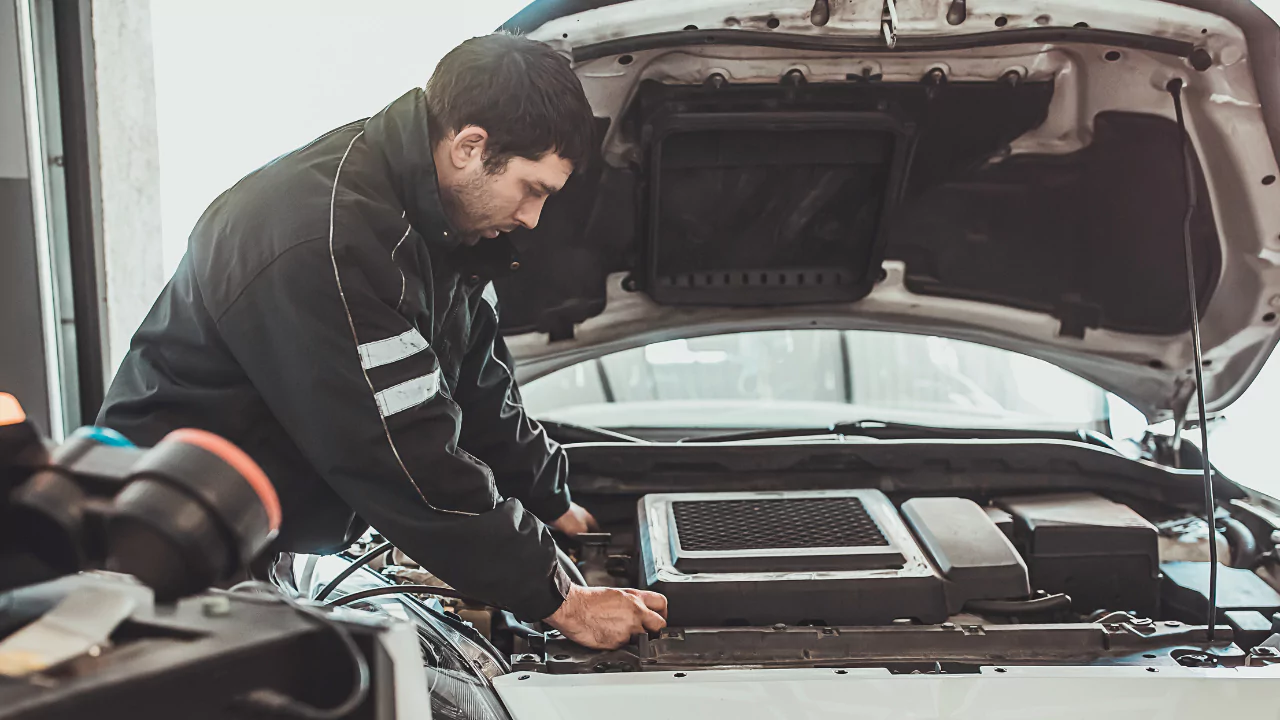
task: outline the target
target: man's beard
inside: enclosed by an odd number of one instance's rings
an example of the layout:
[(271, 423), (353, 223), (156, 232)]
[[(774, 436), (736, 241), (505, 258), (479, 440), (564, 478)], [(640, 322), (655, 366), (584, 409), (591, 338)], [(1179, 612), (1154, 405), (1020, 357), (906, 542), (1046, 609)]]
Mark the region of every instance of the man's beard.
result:
[(494, 214), (492, 199), (488, 191), (491, 176), (487, 171), (482, 170), (471, 175), (467, 176), (448, 186), (442, 186), (440, 194), (443, 208), (447, 217), (464, 243), (471, 245), (478, 242), (482, 233), (490, 229), (489, 224)]

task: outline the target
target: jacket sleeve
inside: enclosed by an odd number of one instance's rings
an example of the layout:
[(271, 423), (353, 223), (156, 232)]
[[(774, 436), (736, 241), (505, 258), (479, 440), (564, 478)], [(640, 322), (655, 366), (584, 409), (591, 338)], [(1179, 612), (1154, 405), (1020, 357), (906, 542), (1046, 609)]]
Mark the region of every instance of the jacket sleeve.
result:
[(506, 496), (518, 499), (545, 523), (552, 523), (567, 511), (570, 505), (570, 495), (566, 484), (568, 464), (564, 450), (548, 436), (540, 424), (525, 412), (513, 371), (512, 359), (498, 328), (497, 301), (493, 286), (488, 285), (473, 322), (468, 350), (463, 363), (455, 395), (464, 412), (459, 444), (486, 463), (494, 472), (498, 489)]
[(545, 526), (516, 499), (500, 500), (489, 469), (457, 446), (461, 415), (442, 380), (437, 357), (421, 333), (374, 290), (357, 255), (335, 255), (330, 242), (321, 238), (292, 247), (261, 272), (218, 320), (220, 333), (268, 406), (316, 470), (363, 519), (434, 574), (463, 593), (506, 607), (523, 620), (536, 622), (554, 613), (562, 602), (569, 583), (557, 561), (555, 544)]

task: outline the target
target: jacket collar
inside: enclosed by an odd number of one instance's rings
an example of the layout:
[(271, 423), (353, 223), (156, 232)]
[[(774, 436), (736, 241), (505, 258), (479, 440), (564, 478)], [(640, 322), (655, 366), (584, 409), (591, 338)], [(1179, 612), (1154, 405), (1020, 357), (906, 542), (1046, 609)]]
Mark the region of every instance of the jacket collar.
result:
[(431, 245), (455, 248), (461, 243), (458, 236), (446, 219), (440, 197), (428, 127), (425, 93), (419, 88), (414, 88), (368, 119), (364, 126), (365, 137), (388, 169), (391, 183), (409, 222)]
[(434, 144), (428, 133), (428, 115), (424, 91), (420, 88), (414, 88), (368, 119), (364, 127), (365, 136), (389, 172), (391, 184), (411, 225), (427, 242), (428, 246), (456, 252), (458, 263), (469, 271), (482, 274), (487, 278), (505, 275), (518, 267), (514, 249), (507, 238), (485, 239), (471, 248), (462, 244), (459, 235), (447, 220), (440, 197), (432, 149)]

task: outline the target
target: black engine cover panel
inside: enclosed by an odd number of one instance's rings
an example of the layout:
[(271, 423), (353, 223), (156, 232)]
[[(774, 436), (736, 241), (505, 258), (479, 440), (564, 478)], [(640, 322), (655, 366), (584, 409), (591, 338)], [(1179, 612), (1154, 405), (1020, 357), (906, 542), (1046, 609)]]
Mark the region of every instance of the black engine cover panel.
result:
[(944, 622), (948, 614), (944, 581), (922, 551), (887, 497), (875, 490), (720, 493), (682, 493), (645, 496), (640, 502), (639, 535), (643, 564), (641, 584), (668, 596), (670, 624), (677, 626), (775, 625), (879, 625), (906, 617), (925, 623)]

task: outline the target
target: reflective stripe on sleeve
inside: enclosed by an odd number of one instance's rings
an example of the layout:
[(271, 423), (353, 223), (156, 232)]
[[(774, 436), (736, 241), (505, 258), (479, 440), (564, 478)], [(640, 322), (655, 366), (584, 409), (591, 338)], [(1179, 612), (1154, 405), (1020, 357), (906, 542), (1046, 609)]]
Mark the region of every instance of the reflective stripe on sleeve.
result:
[(379, 392), (375, 396), (382, 417), (386, 418), (421, 404), (431, 399), (437, 394), (439, 387), (440, 372), (438, 368), (430, 374), (418, 377)]
[(358, 346), (362, 367), (366, 370), (399, 361), (409, 357), (427, 348), (428, 344), (424, 337), (415, 329), (411, 329), (398, 336), (382, 340), (362, 344)]

